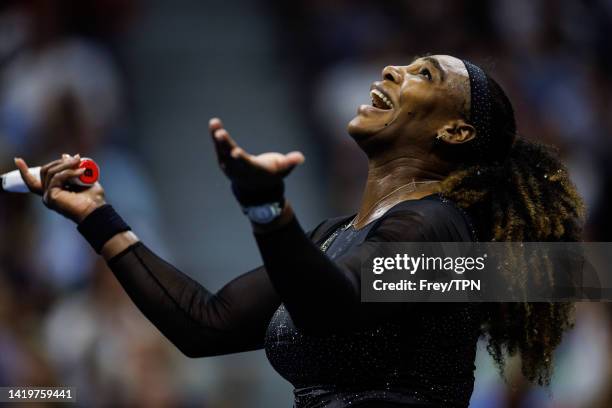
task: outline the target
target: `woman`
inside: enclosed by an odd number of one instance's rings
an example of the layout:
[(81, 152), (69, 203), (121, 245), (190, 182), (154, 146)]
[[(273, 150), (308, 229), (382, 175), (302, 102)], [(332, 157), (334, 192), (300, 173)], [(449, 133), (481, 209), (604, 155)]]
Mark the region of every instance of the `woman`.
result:
[(385, 407), (398, 406), (467, 407), (473, 389), (476, 342), (481, 334), (489, 336), (489, 350), (503, 370), (505, 352), (521, 355), (523, 372), (530, 381), (545, 385), (551, 377), (552, 353), (570, 323), (570, 305), (539, 303), (492, 304), (360, 303), (360, 267), (363, 254), (378, 242), (503, 240), (518, 241), (578, 240), (582, 204), (560, 162), (543, 147), (517, 138), (512, 106), (500, 87), (477, 66), (453, 57), (443, 55), (418, 58), (407, 66), (387, 66), (371, 88), (372, 105), (362, 105), (347, 130), (369, 158), (369, 172), (358, 214), (326, 220), (305, 234), (283, 194), (283, 178), (305, 159), (299, 152), (250, 155), (235, 143), (218, 119), (210, 120), (210, 129), (221, 169), (232, 182), (232, 190), (251, 222), (264, 265), (235, 279), (214, 295), (150, 251), (105, 201), (101, 185), (77, 192), (64, 187), (69, 179), (81, 173), (75, 167), (80, 157), (67, 155), (42, 167), (40, 183), (28, 175), (26, 162), (16, 158), (16, 164), (32, 191), (43, 196), (45, 205), (78, 223), (78, 229), (102, 256), (140, 310), (188, 357), (202, 357), (264, 348), (273, 367), (295, 386), (295, 407)]

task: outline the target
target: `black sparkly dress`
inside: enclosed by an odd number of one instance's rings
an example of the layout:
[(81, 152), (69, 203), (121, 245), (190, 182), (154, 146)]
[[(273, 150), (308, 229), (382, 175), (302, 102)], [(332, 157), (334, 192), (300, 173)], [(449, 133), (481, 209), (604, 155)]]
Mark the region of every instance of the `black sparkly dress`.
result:
[(240, 276), (214, 294), (154, 254), (142, 243), (135, 244), (109, 261), (109, 266), (134, 302), (168, 339), (189, 357), (203, 357), (264, 348), (273, 367), (295, 387), (295, 408), (467, 407), (474, 385), (474, 361), (482, 317), (479, 305), (464, 303), (361, 303), (360, 298), (360, 272), (362, 255), (379, 242), (429, 242), (470, 241), (476, 238), (467, 216), (451, 202), (435, 194), (422, 199), (403, 201), (389, 210), (379, 219), (358, 230), (348, 225), (352, 216), (326, 220), (309, 233), (304, 233), (296, 220), (274, 232), (255, 235), (265, 265)]

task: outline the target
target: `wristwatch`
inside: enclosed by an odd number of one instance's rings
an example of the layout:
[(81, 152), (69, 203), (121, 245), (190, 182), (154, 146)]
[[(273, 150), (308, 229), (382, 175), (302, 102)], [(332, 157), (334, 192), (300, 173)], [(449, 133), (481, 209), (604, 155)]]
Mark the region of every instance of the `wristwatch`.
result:
[(252, 222), (260, 224), (267, 224), (271, 222), (280, 216), (282, 212), (282, 204), (279, 202), (273, 202), (254, 206), (243, 207), (242, 210)]

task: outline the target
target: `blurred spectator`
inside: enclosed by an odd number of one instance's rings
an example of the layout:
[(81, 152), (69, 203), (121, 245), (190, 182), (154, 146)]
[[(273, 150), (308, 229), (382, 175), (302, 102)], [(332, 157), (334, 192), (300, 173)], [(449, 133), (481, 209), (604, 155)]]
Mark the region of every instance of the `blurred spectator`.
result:
[[(162, 359), (169, 346), (133, 307), (112, 276), (78, 233), (72, 223), (38, 205), (30, 207), (28, 197), (5, 196), (0, 203), (5, 221), (0, 238), (3, 243), (1, 277), (10, 279), (1, 289), (8, 292), (2, 298), (2, 318), (0, 322), (0, 347), (5, 358), (0, 363), (0, 376), (5, 384), (73, 384), (79, 388), (82, 405), (143, 404), (147, 406), (169, 406), (176, 397), (172, 392), (170, 363), (177, 353)], [(129, 153), (130, 142), (122, 139), (128, 132), (122, 79), (112, 54), (98, 34), (110, 32), (97, 25), (98, 31), (82, 30), (78, 22), (89, 21), (95, 8), (79, 7), (78, 2), (41, 0), (12, 3), (4, 8), (0, 21), (7, 21), (0, 43), (0, 142), (2, 157), (23, 156), (33, 165), (52, 160), (65, 152), (90, 156), (101, 166), (107, 195), (149, 245), (165, 257), (167, 252), (161, 239), (157, 199), (147, 172), (138, 158)], [(87, 400), (87, 395), (96, 396), (95, 400)], [(111, 19), (105, 22), (111, 26), (115, 21)], [(47, 340), (40, 344), (41, 335)], [(163, 365), (156, 369), (151, 364)], [(143, 335), (149, 331), (149, 340)]]

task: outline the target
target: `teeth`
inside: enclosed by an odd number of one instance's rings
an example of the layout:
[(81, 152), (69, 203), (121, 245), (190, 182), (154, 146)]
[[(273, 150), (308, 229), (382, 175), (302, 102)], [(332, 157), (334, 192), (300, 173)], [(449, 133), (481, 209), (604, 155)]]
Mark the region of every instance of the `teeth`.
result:
[(382, 92), (377, 89), (373, 89), (370, 94), (371, 94), (372, 101), (374, 102), (374, 96), (372, 95), (375, 95), (382, 100), (389, 109), (393, 109), (394, 108), (393, 104)]

